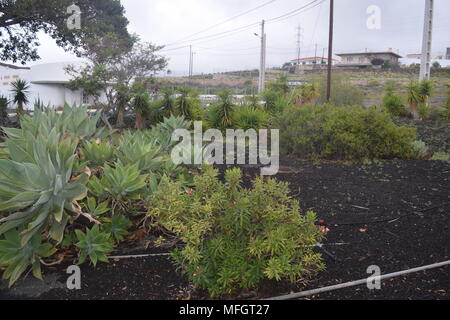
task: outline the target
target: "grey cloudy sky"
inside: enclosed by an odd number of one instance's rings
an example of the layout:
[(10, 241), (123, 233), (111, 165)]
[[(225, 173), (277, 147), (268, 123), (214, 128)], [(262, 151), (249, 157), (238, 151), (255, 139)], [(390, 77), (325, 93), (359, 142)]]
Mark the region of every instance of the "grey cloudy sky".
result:
[[(122, 0), (127, 16), (130, 21), (130, 31), (139, 35), (142, 39), (160, 45), (170, 44), (165, 48), (164, 54), (170, 58), (169, 69), (178, 75), (187, 73), (189, 57), (189, 48), (178, 48), (192, 43), (196, 55), (194, 65), (195, 73), (219, 72), (232, 70), (257, 68), (259, 63), (259, 39), (253, 34), (261, 32), (258, 25), (229, 34), (223, 32), (250, 25), (264, 19), (269, 20), (283, 15), (307, 4), (310, 0), (269, 0)], [(425, 0), (335, 0), (335, 53), (363, 51), (367, 48), (371, 51), (382, 51), (392, 48), (403, 55), (420, 52), (421, 44)], [(279, 66), (297, 56), (297, 28), (300, 23), (302, 30), (302, 56), (314, 56), (316, 43), (318, 56), (322, 55), (323, 49), (327, 47), (329, 4), (327, 0), (321, 4), (299, 14), (276, 22), (268, 23), (266, 27), (268, 53), (267, 62), (269, 66)], [(443, 52), (450, 44), (450, 0), (435, 0), (436, 11), (434, 31), (433, 52)], [(74, 60), (73, 56), (58, 48), (52, 39), (42, 35), (41, 40), (42, 46), (39, 50), (42, 59), (39, 63), (48, 62)], [(369, 16), (366, 11), (370, 5), (377, 5), (381, 10), (381, 30), (369, 30), (365, 24)], [(266, 3), (270, 4), (214, 28), (210, 27)], [(189, 36), (205, 29), (208, 30), (192, 37), (193, 41), (179, 42)], [(217, 37), (207, 38), (203, 37), (220, 33)]]

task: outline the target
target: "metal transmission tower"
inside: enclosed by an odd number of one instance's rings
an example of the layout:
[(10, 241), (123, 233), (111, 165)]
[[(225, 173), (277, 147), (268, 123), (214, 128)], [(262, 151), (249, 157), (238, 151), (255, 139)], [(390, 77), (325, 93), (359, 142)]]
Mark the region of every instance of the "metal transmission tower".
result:
[(260, 68), (259, 81), (258, 92), (261, 94), (265, 89), (265, 83), (266, 63), (266, 41), (265, 26), (265, 22), (263, 19), (262, 23), (261, 38), (261, 47)]
[(430, 79), (431, 61), (432, 34), (433, 30), (434, 3), (434, 0), (426, 0), (425, 9), (425, 16), (423, 36), (422, 51), (421, 61), (420, 76), (420, 80), (426, 80)]

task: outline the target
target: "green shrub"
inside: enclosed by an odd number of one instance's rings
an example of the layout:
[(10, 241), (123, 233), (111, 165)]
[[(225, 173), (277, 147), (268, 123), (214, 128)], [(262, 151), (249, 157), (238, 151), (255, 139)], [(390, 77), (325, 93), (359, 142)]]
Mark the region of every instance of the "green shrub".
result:
[(8, 99), (6, 97), (2, 96), (0, 96), (0, 120), (7, 118), (8, 114), (7, 115)]
[(412, 144), (412, 154), (414, 159), (422, 160), (423, 159), (426, 157), (429, 151), (428, 147), (426, 145), (423, 141), (414, 141)]
[(383, 97), (382, 104), (383, 108), (390, 114), (393, 116), (405, 116), (407, 113), (406, 107), (404, 105), (401, 97), (395, 94), (392, 94), (388, 93)]
[(207, 167), (205, 174), (194, 177), (193, 190), (185, 190), (180, 184), (164, 181), (150, 203), (149, 215), (157, 225), (163, 227), (175, 235), (184, 243), (184, 247), (176, 250), (173, 254), (173, 258), (183, 271), (196, 286), (207, 289), (212, 296), (231, 292), (236, 289), (254, 288), (265, 278), (278, 280), (287, 279), (293, 282), (323, 268), (320, 254), (314, 253), (313, 248), (322, 238), (322, 234), (315, 225), (316, 215), (310, 211), (301, 215), (298, 201), (292, 200), (289, 196), (289, 189), (287, 183), (279, 183), (274, 180), (256, 179), (252, 189), (246, 189), (241, 186), (242, 174), (238, 169), (226, 171), (224, 184), (217, 179), (217, 171)]
[[(334, 105), (340, 106), (353, 105), (363, 105), (363, 94), (361, 90), (357, 87), (351, 84), (347, 78), (342, 74), (338, 73), (334, 73), (332, 80), (332, 87), (330, 103)], [(318, 102), (322, 104), (327, 102), (326, 97), (327, 84), (327, 80), (325, 76), (320, 76), (319, 83), (320, 93)]]
[(419, 105), (419, 117), (422, 119), (428, 119), (430, 118), (432, 113), (431, 108), (431, 107), (426, 104), (423, 103)]
[(321, 158), (326, 159), (347, 159), (351, 160), (376, 159), (410, 158), (412, 154), (411, 146), (416, 136), (415, 128), (399, 127), (394, 124), (388, 114), (374, 108), (366, 109), (359, 107), (338, 107), (331, 105), (323, 105), (319, 106), (306, 106), (301, 108), (291, 107), (273, 122), (273, 127), (280, 130), (280, 140), (281, 151), (287, 154), (292, 154), (302, 158), (313, 159)]
[(257, 130), (265, 127), (268, 118), (268, 114), (262, 110), (253, 108), (248, 106), (244, 106), (237, 109), (235, 117), (236, 119), (237, 127), (244, 130), (253, 129)]

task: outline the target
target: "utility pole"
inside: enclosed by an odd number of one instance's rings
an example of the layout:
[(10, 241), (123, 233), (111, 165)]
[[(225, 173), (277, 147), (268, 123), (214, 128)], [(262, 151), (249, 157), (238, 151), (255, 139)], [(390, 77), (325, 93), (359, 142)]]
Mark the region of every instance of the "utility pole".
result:
[(190, 45), (189, 61), (189, 78), (193, 77), (192, 76), (192, 65), (193, 61), (192, 54), (192, 45)]
[(420, 76), (420, 80), (430, 80), (431, 60), (432, 39), (433, 27), (434, 5), (434, 0), (426, 0), (425, 7), (425, 15), (423, 35), (422, 51), (421, 60)]
[(328, 57), (328, 66), (327, 87), (327, 102), (330, 102), (331, 96), (331, 87), (332, 67), (333, 45), (333, 40), (334, 8), (334, 0), (330, 0), (330, 13), (329, 32), (329, 36)]
[(265, 87), (265, 83), (266, 63), (266, 41), (265, 26), (265, 22), (263, 19), (262, 23), (261, 36), (261, 50), (260, 63), (260, 67), (259, 82), (258, 91), (260, 94), (264, 91)]
[(301, 26), (300, 24), (297, 28), (297, 59), (300, 59), (301, 57), (301, 46), (302, 30)]

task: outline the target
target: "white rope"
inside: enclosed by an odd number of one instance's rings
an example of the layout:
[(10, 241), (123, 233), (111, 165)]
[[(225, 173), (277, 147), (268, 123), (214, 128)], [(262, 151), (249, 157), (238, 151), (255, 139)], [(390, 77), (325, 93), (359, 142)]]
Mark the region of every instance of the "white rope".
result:
[(169, 256), (172, 254), (168, 253), (161, 253), (157, 254), (152, 254), (134, 255), (116, 256), (110, 256), (107, 258), (112, 259), (126, 259), (141, 258), (150, 257), (165, 256)]

